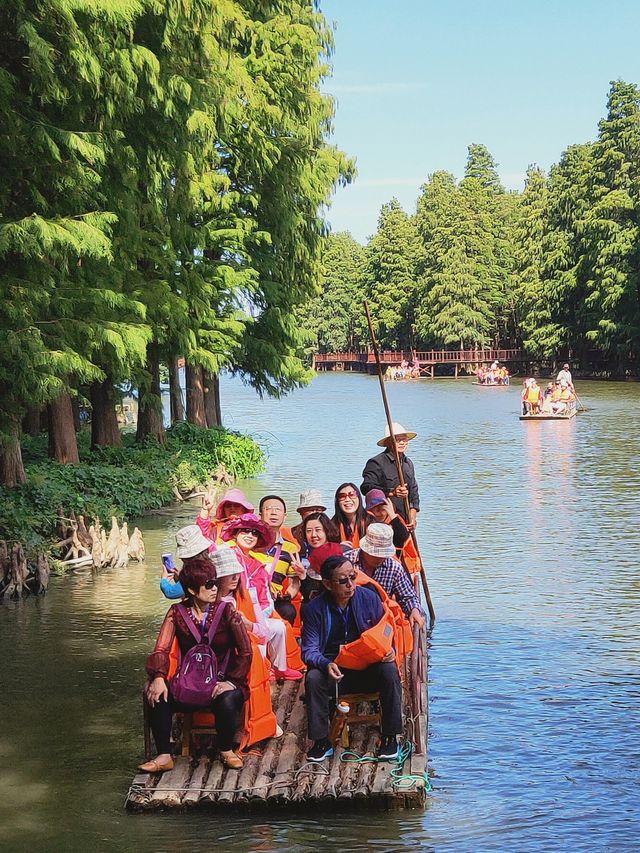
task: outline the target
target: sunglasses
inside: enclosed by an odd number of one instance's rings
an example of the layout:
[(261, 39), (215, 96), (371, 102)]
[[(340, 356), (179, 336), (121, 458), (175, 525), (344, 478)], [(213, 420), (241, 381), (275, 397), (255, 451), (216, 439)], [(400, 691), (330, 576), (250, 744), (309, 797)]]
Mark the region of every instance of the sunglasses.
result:
[(352, 499), (357, 497), (357, 496), (355, 492), (351, 491), (352, 492), (348, 492), (340, 493), (338, 497), (340, 499), (338, 500)]
[(340, 585), (345, 585), (349, 582), (353, 584), (356, 580), (357, 576), (356, 572), (344, 577), (338, 578), (336, 582)]
[(207, 579), (203, 585), (206, 590), (210, 590), (214, 588), (215, 587), (217, 583), (217, 579)]
[(237, 532), (250, 535), (257, 537), (255, 538), (259, 538), (260, 535), (260, 531), (255, 529), (247, 528), (242, 528)]

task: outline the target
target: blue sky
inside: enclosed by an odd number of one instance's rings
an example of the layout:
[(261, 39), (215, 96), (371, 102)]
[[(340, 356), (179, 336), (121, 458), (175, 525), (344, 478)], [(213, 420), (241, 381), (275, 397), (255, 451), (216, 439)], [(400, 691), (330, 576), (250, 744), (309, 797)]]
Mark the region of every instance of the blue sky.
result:
[(381, 205), (394, 196), (412, 213), (420, 187), (430, 173), (441, 168), (462, 176), (469, 143), (485, 143), (493, 155), (506, 188), (522, 189), (526, 167), (534, 162), (548, 170), (568, 145), (593, 139), (597, 133), (597, 121), (604, 115), (609, 82), (619, 78), (640, 84), (640, 2), (636, 0), (558, 0), (554, 2), (507, 0), (320, 0), (323, 13), (336, 24), (333, 75), (324, 88), (337, 99), (334, 142), (357, 160), (358, 176), (354, 185), (337, 191), (328, 218), (334, 231), (348, 230), (363, 243), (375, 230)]

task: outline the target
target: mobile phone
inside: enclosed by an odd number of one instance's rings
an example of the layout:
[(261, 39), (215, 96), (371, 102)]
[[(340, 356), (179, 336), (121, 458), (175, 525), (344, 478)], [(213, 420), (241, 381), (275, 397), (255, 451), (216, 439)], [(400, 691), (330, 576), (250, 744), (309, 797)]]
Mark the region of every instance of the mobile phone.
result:
[(165, 568), (169, 573), (173, 573), (175, 571), (176, 567), (171, 553), (164, 553), (161, 558)]

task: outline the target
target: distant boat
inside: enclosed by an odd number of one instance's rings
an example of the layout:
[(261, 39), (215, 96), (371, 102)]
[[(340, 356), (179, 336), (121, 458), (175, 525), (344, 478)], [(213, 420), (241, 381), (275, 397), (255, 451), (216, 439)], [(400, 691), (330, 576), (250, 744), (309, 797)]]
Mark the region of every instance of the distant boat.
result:
[(571, 400), (565, 412), (556, 414), (547, 412), (538, 414), (532, 414), (520, 415), (519, 418), (522, 421), (555, 420), (567, 420), (575, 417), (577, 410), (576, 402)]
[(503, 383), (494, 382), (490, 382), (482, 383), (474, 380), (471, 384), (481, 387), (492, 387), (505, 388), (509, 387), (509, 382)]

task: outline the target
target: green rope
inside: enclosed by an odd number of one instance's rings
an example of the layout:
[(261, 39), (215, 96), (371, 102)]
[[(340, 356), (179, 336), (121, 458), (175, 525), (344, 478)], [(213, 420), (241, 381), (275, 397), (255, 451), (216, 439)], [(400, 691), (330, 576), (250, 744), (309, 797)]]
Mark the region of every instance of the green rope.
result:
[[(399, 748), (396, 760), (396, 767), (392, 769), (390, 774), (394, 790), (412, 790), (419, 782), (423, 784), (426, 791), (431, 791), (432, 787), (426, 772), (410, 774), (404, 774), (403, 769), (405, 763), (415, 751), (415, 745), (410, 741), (405, 741)], [(377, 757), (369, 755), (362, 755), (352, 750), (344, 750), (340, 757), (340, 761), (346, 763), (376, 763), (380, 761)]]
[(432, 787), (426, 772), (410, 774), (403, 773), (403, 766), (407, 759), (411, 757), (415, 750), (415, 745), (410, 741), (405, 741), (400, 748), (397, 759), (397, 767), (391, 771), (391, 777), (394, 790), (410, 790), (416, 787), (417, 783), (422, 782), (426, 791), (431, 791)]

